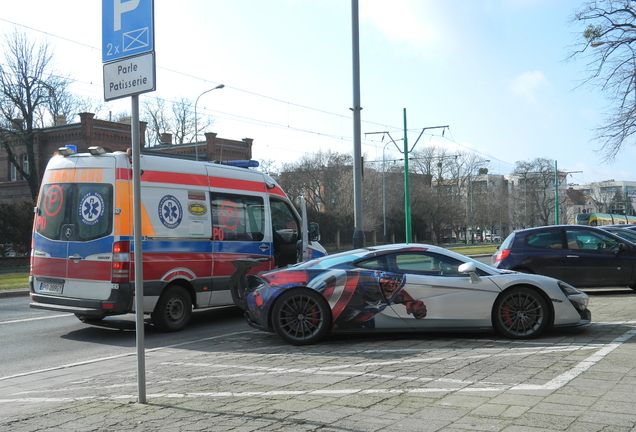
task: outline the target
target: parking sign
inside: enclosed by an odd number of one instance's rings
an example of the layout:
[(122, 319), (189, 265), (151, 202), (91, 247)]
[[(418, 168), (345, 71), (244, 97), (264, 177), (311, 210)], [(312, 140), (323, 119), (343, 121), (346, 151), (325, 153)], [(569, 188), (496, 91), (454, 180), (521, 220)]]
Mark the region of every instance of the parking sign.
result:
[(154, 51), (154, 32), (153, 25), (154, 19), (153, 0), (102, 0), (102, 59), (104, 63), (148, 52)]

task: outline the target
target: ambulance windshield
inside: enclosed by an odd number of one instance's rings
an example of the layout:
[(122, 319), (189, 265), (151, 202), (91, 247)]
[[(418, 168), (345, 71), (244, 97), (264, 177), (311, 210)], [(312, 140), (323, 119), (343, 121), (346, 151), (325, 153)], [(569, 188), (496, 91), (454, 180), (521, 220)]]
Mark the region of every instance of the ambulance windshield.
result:
[(42, 187), (36, 218), (36, 232), (51, 240), (76, 241), (83, 241), (92, 240), (104, 237), (110, 234), (112, 230), (113, 198), (112, 185), (106, 184), (82, 183), (58, 183), (54, 184), (47, 184)]

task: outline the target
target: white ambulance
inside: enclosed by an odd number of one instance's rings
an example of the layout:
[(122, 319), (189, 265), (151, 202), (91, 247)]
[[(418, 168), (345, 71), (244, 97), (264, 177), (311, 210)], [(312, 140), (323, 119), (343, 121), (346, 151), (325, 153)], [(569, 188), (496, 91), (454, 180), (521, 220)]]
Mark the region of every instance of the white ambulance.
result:
[[(235, 269), (230, 261), (246, 257), (263, 258), (265, 262), (252, 272), (258, 272), (296, 263), (302, 246), (307, 249), (308, 259), (323, 256), (326, 250), (320, 245), (317, 225), (312, 224), (307, 235), (303, 236), (301, 218), (281, 187), (269, 176), (255, 170), (215, 163), (142, 155), (140, 164), (141, 174), (142, 240), (144, 292), (144, 313), (149, 313), (154, 325), (162, 331), (177, 331), (188, 325), (193, 309), (233, 304), (228, 280)], [(90, 153), (77, 154), (71, 149), (61, 148), (60, 153), (51, 159), (44, 174), (35, 215), (32, 244), (30, 284), (31, 307), (73, 313), (83, 322), (98, 321), (107, 316), (134, 312), (133, 189), (131, 159), (125, 152), (108, 153), (98, 147), (90, 147)], [(308, 245), (298, 245), (303, 237), (308, 238)]]

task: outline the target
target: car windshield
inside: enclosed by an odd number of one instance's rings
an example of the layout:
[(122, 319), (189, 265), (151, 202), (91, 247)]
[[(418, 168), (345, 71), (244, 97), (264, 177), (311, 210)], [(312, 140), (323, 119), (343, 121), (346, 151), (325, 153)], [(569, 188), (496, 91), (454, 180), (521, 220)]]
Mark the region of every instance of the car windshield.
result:
[(344, 263), (348, 263), (356, 259), (359, 255), (350, 251), (338, 254), (330, 255), (305, 262), (294, 266), (295, 268), (314, 269), (318, 269), (333, 268), (338, 266)]
[(636, 243), (636, 232), (628, 230), (621, 228), (617, 228), (619, 229), (615, 229), (607, 230), (610, 232), (620, 237), (633, 243)]

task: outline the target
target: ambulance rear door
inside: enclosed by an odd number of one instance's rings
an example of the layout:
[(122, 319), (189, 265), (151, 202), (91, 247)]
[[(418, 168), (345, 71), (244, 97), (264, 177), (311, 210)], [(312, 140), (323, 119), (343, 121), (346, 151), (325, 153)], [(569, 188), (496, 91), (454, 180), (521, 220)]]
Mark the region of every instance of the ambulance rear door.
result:
[(57, 157), (50, 162), (44, 177), (36, 214), (33, 250), (33, 286), (35, 293), (82, 299), (105, 300), (111, 295), (111, 259), (113, 239), (112, 235), (114, 208), (115, 158), (111, 156), (82, 156)]

